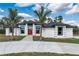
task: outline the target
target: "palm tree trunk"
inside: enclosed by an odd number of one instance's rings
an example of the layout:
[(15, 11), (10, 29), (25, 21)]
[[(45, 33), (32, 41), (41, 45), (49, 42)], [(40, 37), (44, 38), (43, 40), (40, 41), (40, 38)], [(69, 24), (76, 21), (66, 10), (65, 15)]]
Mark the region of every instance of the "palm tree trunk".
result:
[(12, 40), (14, 40), (14, 29), (12, 25)]
[(40, 33), (40, 40), (42, 40), (42, 26), (41, 24)]

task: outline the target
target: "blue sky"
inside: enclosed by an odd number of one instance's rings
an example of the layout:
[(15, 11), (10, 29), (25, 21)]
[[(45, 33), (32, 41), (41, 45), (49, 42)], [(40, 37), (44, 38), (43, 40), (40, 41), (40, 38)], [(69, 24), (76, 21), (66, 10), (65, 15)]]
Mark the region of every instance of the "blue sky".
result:
[(0, 17), (7, 16), (8, 16), (8, 9), (10, 8), (14, 8), (18, 9), (18, 14), (27, 18), (36, 18), (36, 17), (33, 11), (34, 9), (38, 9), (36, 10), (40, 9), (40, 6), (42, 5), (47, 9), (53, 10), (52, 11), (52, 12), (49, 17), (51, 17), (53, 19), (57, 16), (61, 15), (62, 17), (63, 15), (64, 21), (67, 21), (73, 23), (77, 23), (78, 25), (79, 19), (79, 13), (78, 15), (79, 9), (79, 4), (77, 3), (58, 3), (60, 4), (55, 3), (49, 4), (51, 3), (42, 4), (35, 3), (37, 4), (30, 3), (26, 4), (28, 3), (0, 3)]
[(26, 13), (30, 15), (34, 14), (33, 13), (32, 7), (35, 5), (33, 5), (24, 7), (20, 7), (16, 6), (16, 3), (0, 3), (0, 8), (5, 11), (2, 13), (2, 15), (7, 16), (8, 14), (8, 9), (11, 8), (16, 8), (18, 11), (18, 13)]

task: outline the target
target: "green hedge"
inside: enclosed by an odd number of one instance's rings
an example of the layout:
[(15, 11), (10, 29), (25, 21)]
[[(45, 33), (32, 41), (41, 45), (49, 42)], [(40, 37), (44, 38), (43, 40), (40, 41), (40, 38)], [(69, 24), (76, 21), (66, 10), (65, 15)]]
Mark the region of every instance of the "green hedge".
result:
[(5, 30), (3, 29), (4, 30), (0, 30), (0, 34), (5, 34)]

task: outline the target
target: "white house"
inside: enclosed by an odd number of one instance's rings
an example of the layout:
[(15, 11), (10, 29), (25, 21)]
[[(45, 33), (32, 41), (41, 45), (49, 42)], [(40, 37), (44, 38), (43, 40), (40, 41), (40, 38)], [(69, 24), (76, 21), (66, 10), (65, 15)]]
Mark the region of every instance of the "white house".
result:
[[(72, 26), (68, 24), (60, 23), (56, 22), (52, 22), (50, 23), (44, 23), (42, 27), (42, 36), (46, 38), (73, 38), (73, 26)], [(40, 35), (40, 23), (39, 22), (29, 21), (24, 21), (21, 23), (17, 24), (14, 28), (14, 35), (17, 36), (25, 36), (29, 35), (38, 36)], [(6, 36), (11, 36), (12, 34), (12, 29), (11, 28), (7, 26), (6, 29)]]

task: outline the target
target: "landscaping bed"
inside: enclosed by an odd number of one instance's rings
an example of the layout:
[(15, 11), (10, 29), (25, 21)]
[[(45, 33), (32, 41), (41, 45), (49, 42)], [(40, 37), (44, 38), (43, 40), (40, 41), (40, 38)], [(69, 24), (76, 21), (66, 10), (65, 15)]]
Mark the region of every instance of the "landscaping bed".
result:
[(40, 37), (38, 36), (34, 36), (33, 39), (34, 41), (44, 41), (53, 42), (57, 42), (70, 43), (74, 43), (79, 44), (79, 39), (71, 38), (42, 38), (42, 40), (40, 40)]
[(22, 39), (23, 38), (25, 37), (23, 36), (14, 36), (14, 39), (12, 39), (12, 36), (5, 36), (5, 34), (0, 34), (0, 42), (11, 41), (18, 41)]
[(67, 54), (55, 53), (51, 53), (43, 52), (45, 53), (35, 52), (27, 52), (29, 53), (24, 52), (22, 53), (14, 53), (1, 55), (2, 56), (79, 56), (79, 55), (71, 54)]

